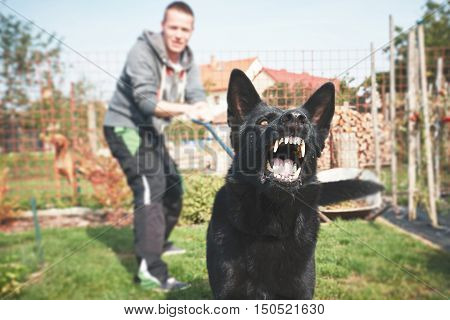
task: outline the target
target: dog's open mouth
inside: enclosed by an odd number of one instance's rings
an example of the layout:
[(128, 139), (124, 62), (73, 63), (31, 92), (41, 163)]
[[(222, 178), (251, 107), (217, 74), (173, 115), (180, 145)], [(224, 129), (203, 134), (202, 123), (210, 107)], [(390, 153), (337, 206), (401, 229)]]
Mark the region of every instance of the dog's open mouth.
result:
[(306, 146), (304, 140), (299, 137), (291, 136), (287, 136), (277, 140), (269, 150), (266, 165), (266, 171), (269, 176), (271, 173), (276, 180), (289, 183), (299, 180), (303, 162), (306, 152)]

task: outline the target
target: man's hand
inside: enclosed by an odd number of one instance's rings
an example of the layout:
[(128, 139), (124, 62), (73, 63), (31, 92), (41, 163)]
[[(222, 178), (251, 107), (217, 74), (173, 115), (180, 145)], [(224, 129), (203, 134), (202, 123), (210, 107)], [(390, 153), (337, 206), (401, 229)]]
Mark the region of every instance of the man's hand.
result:
[(207, 108), (208, 106), (207, 102), (205, 101), (200, 101), (195, 103), (192, 105), (196, 108)]
[(164, 101), (159, 101), (155, 109), (155, 115), (162, 118), (170, 118), (181, 115), (185, 113), (189, 106), (190, 105), (176, 103), (172, 103)]
[(192, 105), (186, 104), (171, 103), (164, 101), (160, 101), (157, 105), (155, 109), (155, 115), (159, 117), (170, 118), (176, 117), (179, 118), (187, 117), (190, 119), (197, 119), (206, 122), (211, 122), (213, 117), (211, 113), (211, 110), (208, 105), (205, 101), (198, 102)]
[(211, 111), (208, 105), (205, 101), (201, 101), (191, 105), (191, 107), (186, 113), (191, 119), (195, 119), (206, 122), (211, 122), (213, 118)]

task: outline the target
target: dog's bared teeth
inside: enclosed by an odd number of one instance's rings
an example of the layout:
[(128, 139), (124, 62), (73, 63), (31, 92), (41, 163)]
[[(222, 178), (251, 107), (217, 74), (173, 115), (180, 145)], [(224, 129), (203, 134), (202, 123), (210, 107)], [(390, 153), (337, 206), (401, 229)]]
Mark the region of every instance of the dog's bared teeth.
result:
[(296, 144), (299, 145), (301, 144), (301, 138), (300, 137), (296, 137)]
[(273, 152), (274, 153), (276, 153), (278, 149), (279, 145), (279, 144), (278, 140), (276, 140), (274, 145)]
[(293, 176), (293, 179), (296, 180), (297, 180), (299, 176), (301, 171), (301, 167), (299, 167), (295, 172)]
[(271, 166), (269, 161), (267, 161), (266, 167), (268, 171), (273, 172), (273, 168)]
[(275, 175), (280, 174), (282, 172), (284, 165), (282, 160), (277, 158), (274, 158), (273, 165), (273, 171)]
[(289, 144), (289, 137), (287, 136), (285, 137), (284, 138), (284, 142), (285, 144)]
[(302, 141), (300, 146), (301, 148), (301, 155), (303, 159), (305, 156), (306, 147), (305, 149), (305, 143)]

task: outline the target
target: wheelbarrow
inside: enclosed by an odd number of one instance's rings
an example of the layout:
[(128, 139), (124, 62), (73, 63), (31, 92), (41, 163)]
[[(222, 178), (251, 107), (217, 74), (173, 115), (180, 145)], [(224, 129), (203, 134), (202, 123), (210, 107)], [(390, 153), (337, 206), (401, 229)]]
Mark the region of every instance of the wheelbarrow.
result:
[[(381, 190), (377, 193), (354, 200), (327, 206), (319, 206), (319, 211), (322, 213), (321, 218), (325, 220), (325, 217), (332, 221), (337, 218), (348, 219), (361, 219), (372, 220), (386, 211), (391, 206), (382, 200)], [(375, 174), (369, 170), (356, 168), (334, 168), (332, 169), (322, 171), (317, 174), (318, 181), (322, 183), (337, 182), (347, 180), (364, 180), (379, 183), (379, 180)]]

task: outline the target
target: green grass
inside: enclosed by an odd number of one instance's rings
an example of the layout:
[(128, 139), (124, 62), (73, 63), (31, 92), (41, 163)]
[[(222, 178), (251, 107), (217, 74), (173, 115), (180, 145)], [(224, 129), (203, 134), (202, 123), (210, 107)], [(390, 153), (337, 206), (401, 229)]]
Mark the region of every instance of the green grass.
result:
[(14, 208), (20, 210), (30, 210), (30, 201), (33, 196), (36, 200), (38, 209), (55, 208), (64, 208), (76, 205), (94, 208), (98, 208), (101, 206), (95, 198), (92, 186), (90, 182), (78, 176), (80, 193), (75, 204), (72, 198), (72, 188), (65, 178), (59, 178), (61, 189), (59, 194), (57, 190), (57, 182), (54, 176), (53, 168), (54, 158), (53, 153), (31, 152), (24, 152), (22, 153), (12, 153), (0, 155), (0, 168), (9, 168), (7, 186), (9, 190), (6, 195), (5, 201), (13, 205)]
[(40, 172), (45, 169), (49, 169), (52, 170), (54, 154), (50, 152), (21, 152), (19, 153), (14, 153), (0, 154), (0, 167), (5, 167), (18, 169), (14, 171), (14, 177), (27, 177), (31, 172), (36, 173)]
[(92, 208), (100, 208), (101, 204), (95, 199), (92, 184), (88, 181), (84, 179), (79, 179), (79, 188), (80, 192), (74, 204), (72, 197), (72, 188), (66, 180), (61, 179), (61, 186), (60, 195), (57, 191), (56, 183), (53, 177), (38, 177), (40, 176), (24, 180), (13, 180), (8, 182), (8, 187), (12, 190), (6, 194), (6, 201), (13, 204), (16, 209), (21, 210), (31, 210), (30, 201), (33, 196), (36, 200), (38, 209), (59, 208), (65, 208), (75, 206), (80, 206)]
[[(54, 265), (48, 272), (37, 272), (37, 260), (34, 254), (34, 238), (31, 232), (8, 235), (0, 234), (0, 271), (11, 267), (17, 281), (34, 280), (28, 285), (24, 286), (14, 298), (21, 299), (207, 299), (211, 298), (205, 261), (205, 239), (206, 225), (177, 227), (172, 237), (178, 245), (187, 249), (187, 254), (165, 258), (169, 265), (171, 274), (182, 280), (192, 283), (192, 287), (184, 291), (166, 294), (153, 291), (145, 291), (131, 282), (136, 268), (136, 263), (132, 248), (133, 237), (131, 228), (111, 229), (97, 239), (98, 235), (103, 233), (108, 227), (59, 229), (43, 230), (43, 242), (45, 253), (46, 267)], [(317, 285), (315, 299), (439, 299), (444, 297), (429, 287), (437, 289), (447, 298), (450, 294), (450, 255), (430, 248), (415, 240), (388, 227), (379, 224), (361, 221), (347, 222), (339, 221), (321, 228), (316, 257), (317, 267)], [(61, 261), (61, 259), (74, 250), (74, 254)], [(400, 269), (413, 273), (415, 277)], [(393, 260), (394, 264), (385, 259)]]

